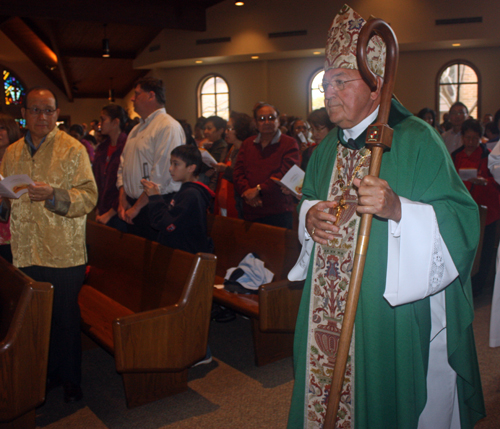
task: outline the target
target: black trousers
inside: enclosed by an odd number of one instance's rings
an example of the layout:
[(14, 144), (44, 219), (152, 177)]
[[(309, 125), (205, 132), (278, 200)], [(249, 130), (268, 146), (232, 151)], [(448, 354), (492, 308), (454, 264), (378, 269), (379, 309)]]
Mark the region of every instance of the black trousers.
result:
[(36, 281), (49, 282), (54, 286), (54, 296), (49, 350), (48, 371), (48, 378), (55, 379), (60, 379), (63, 383), (68, 381), (78, 386), (81, 384), (81, 358), (80, 309), (78, 305), (78, 295), (83, 284), (85, 276), (85, 265), (66, 268), (56, 268), (40, 266), (30, 266), (19, 269)]
[(13, 260), (11, 250), (11, 245), (9, 244), (2, 244), (4, 245), (0, 245), (0, 257), (1, 257), (11, 264), (12, 264)]

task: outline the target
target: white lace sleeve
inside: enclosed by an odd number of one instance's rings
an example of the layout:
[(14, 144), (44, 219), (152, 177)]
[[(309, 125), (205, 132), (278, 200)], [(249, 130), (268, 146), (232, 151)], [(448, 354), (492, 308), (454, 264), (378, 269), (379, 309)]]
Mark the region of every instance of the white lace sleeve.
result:
[(400, 197), (402, 208), (402, 217), (399, 223), (389, 221), (388, 242), (388, 258), (386, 282), (384, 297), (392, 306), (400, 305), (419, 300), (439, 292), (447, 286), (458, 276), (458, 272), (444, 241), (441, 235), (433, 207), (429, 205), (411, 201)]
[(304, 280), (307, 275), (309, 264), (314, 243), (307, 230), (305, 224), (305, 220), (308, 210), (321, 200), (305, 200), (302, 204), (299, 216), (298, 238), (302, 246), (301, 252), (295, 265), (288, 274), (288, 279), (291, 281), (295, 281)]

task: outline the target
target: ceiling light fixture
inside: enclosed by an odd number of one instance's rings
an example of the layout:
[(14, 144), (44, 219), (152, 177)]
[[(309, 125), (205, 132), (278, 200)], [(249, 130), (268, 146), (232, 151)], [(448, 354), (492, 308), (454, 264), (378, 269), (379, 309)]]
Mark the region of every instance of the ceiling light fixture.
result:
[(235, 6), (242, 6), (244, 5), (244, 1), (238, 0), (235, 1)]
[(259, 56), (251, 56), (251, 59), (259, 59)]
[(315, 51), (314, 50), (313, 55), (319, 55), (322, 53), (319, 51)]
[(106, 28), (107, 24), (104, 24), (104, 37), (102, 41), (102, 57), (105, 58), (109, 58), (110, 56), (109, 40), (107, 37), (106, 32)]
[(458, 47), (462, 45), (459, 43), (453, 43), (452, 46), (454, 47)]
[(196, 60), (195, 62), (196, 64), (200, 64), (204, 62), (201, 60)]

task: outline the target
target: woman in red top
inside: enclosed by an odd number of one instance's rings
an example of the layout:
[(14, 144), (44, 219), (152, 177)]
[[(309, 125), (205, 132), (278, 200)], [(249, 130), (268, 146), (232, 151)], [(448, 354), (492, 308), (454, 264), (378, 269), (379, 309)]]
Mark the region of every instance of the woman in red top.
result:
[(488, 156), (490, 152), (484, 144), (480, 143), (483, 132), (481, 124), (476, 119), (468, 119), (462, 125), (461, 132), (464, 145), (452, 153), (452, 157), (456, 168), (458, 172), (463, 174), (467, 169), (477, 170), (477, 175), (464, 181), (464, 183), (478, 205), (483, 205), (487, 207), (486, 226), (484, 235), (480, 269), (478, 274), (473, 279), (473, 290), (476, 295), (480, 292), (491, 268), (495, 254), (495, 234), (498, 221), (500, 218), (500, 190), (499, 186), (495, 181), (488, 168)]
[(230, 217), (238, 218), (243, 218), (242, 205), (241, 197), (235, 193), (233, 182), (233, 172), (235, 161), (243, 141), (252, 136), (257, 134), (253, 120), (249, 115), (242, 113), (232, 112), (226, 127), (225, 139), (230, 147), (228, 154), (224, 162), (219, 162), (216, 167), (217, 172), (223, 174), (218, 183), (218, 187), (216, 192), (215, 207), (214, 213)]
[(116, 186), (117, 176), (117, 172), (120, 162), (120, 157), (127, 139), (127, 134), (123, 131), (125, 127), (128, 117), (125, 111), (121, 106), (114, 104), (109, 104), (102, 109), (99, 125), (101, 132), (105, 139), (97, 148), (93, 165), (93, 169), (99, 193), (99, 197), (96, 209), (96, 221), (103, 224), (113, 227), (122, 231), (126, 231), (126, 225), (117, 215), (119, 193)]

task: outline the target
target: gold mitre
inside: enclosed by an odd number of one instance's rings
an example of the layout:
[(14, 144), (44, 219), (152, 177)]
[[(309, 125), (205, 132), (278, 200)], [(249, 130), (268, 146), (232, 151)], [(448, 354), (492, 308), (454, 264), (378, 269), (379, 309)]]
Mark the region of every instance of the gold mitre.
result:
[[(336, 68), (343, 68), (359, 70), (356, 56), (359, 33), (366, 22), (361, 16), (346, 4), (341, 9), (334, 19), (328, 34), (326, 49), (326, 56), (324, 68), (325, 71)], [(383, 77), (385, 68), (386, 50), (385, 44), (379, 36), (375, 35), (369, 40), (367, 51), (367, 58), (370, 69), (379, 76)]]

